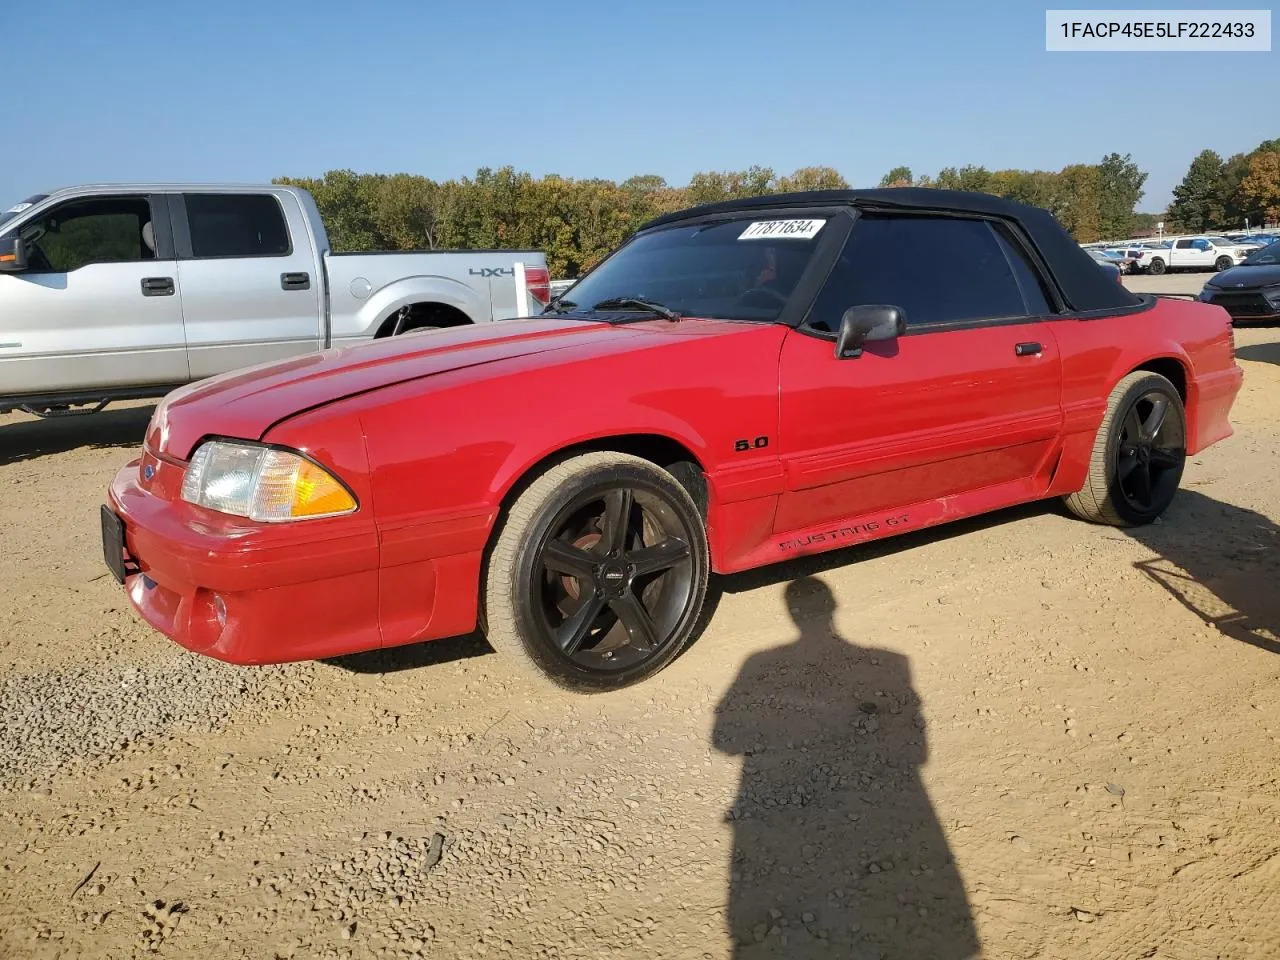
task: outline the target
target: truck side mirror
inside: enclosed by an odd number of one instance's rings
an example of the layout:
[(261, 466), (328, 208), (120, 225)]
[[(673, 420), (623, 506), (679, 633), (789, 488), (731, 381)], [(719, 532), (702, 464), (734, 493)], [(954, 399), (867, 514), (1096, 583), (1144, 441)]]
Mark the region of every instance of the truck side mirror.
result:
[(842, 317), (835, 350), (836, 359), (853, 358), (860, 356), (866, 342), (894, 339), (906, 332), (905, 312), (899, 306), (879, 304), (865, 304), (848, 308)]
[(26, 269), (27, 265), (25, 246), (20, 236), (15, 233), (11, 236), (0, 238), (0, 272), (20, 272)]

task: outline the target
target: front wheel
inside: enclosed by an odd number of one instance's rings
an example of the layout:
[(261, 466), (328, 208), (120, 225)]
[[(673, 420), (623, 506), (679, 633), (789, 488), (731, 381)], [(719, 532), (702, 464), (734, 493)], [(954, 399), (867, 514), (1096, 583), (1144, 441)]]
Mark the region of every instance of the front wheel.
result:
[(545, 471), (516, 499), (498, 532), (486, 568), (482, 620), (490, 644), (524, 672), (569, 689), (616, 690), (654, 675), (673, 660), (692, 637), (704, 602), (709, 569), (708, 548), (703, 519), (689, 494), (670, 474), (640, 457), (600, 451), (573, 457)]
[(1231, 268), (1234, 264), (1231, 258), (1225, 255), (1218, 258), (1215, 263), (1215, 270), (1219, 273)]
[(1136, 371), (1121, 379), (1112, 392), (1093, 447), (1087, 479), (1082, 489), (1064, 499), (1071, 512), (1089, 521), (1123, 527), (1151, 523), (1167, 509), (1178, 490), (1186, 459), (1186, 421), (1183, 403), (1177, 390), (1167, 378), (1147, 371)]

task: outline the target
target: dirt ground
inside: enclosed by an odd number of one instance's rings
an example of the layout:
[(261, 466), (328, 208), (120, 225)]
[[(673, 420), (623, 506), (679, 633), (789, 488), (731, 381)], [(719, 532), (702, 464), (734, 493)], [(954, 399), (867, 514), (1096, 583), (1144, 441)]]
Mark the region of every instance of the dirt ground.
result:
[[(717, 582), (714, 621), (683, 657), (652, 681), (616, 694), (583, 698), (526, 683), (475, 637), (341, 660), (266, 669), (234, 668), (187, 654), (140, 624), (102, 567), (96, 511), (109, 475), (135, 451), (151, 408), (140, 404), (69, 422), (0, 417), (0, 957), (539, 957), (1272, 958), (1280, 956), (1280, 612), (1277, 524), (1280, 519), (1280, 327), (1236, 332), (1246, 381), (1234, 414), (1236, 435), (1190, 462), (1181, 493), (1163, 523), (1129, 532), (1083, 524), (1050, 502)], [(1204, 276), (1132, 279), (1143, 289), (1198, 291)]]

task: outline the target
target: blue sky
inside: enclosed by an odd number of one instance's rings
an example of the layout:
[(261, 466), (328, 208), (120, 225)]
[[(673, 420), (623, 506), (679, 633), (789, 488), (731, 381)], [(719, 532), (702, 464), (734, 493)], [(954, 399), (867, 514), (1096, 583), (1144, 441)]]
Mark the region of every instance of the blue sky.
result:
[[(599, 0), (451, 3), (405, 0), (270, 0), (199, 3), (188, 0), (0, 2), (0, 144), (0, 207), (46, 187), (95, 180), (265, 180), (277, 175), (319, 175), (329, 168), (420, 173), (440, 180), (507, 164), (533, 172), (618, 179), (653, 172), (681, 184), (697, 170), (770, 166), (783, 173), (811, 163), (836, 166), (854, 186), (869, 186), (898, 163), (929, 174), (948, 164), (1057, 169), (1070, 162), (1094, 162), (1108, 151), (1129, 152), (1150, 175), (1139, 209), (1160, 210), (1196, 152), (1209, 146), (1226, 156), (1280, 134), (1274, 83), (1280, 75), (1280, 53), (1113, 54), (1044, 52), (1044, 9), (1068, 4), (800, 0), (735, 3)], [(1130, 2), (1130, 8), (1194, 8), (1196, 4)]]

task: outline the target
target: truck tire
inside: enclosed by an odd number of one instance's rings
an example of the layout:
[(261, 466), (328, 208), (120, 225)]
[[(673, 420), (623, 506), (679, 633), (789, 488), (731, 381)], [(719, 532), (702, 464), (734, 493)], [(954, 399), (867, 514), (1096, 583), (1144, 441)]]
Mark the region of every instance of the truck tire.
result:
[(1079, 517), (1092, 522), (1122, 527), (1150, 524), (1168, 508), (1178, 490), (1186, 458), (1186, 420), (1182, 400), (1175, 386), (1165, 377), (1142, 369), (1123, 377), (1111, 392), (1106, 411), (1095, 439), (1085, 483), (1080, 490), (1064, 498), (1067, 507)]
[(519, 495), (498, 527), (484, 572), (480, 623), (491, 645), (524, 674), (563, 688), (586, 692), (618, 689), (648, 678), (668, 665), (692, 639), (700, 622), (709, 573), (709, 555), (704, 520), (688, 492), (671, 474), (642, 458), (615, 452), (595, 452), (569, 458), (545, 470)]
[(1153, 258), (1148, 267), (1149, 273), (1156, 275), (1163, 275), (1166, 271), (1166, 264), (1164, 260), (1157, 257), (1158, 258)]
[(1215, 268), (1216, 272), (1222, 272), (1234, 266), (1233, 260), (1228, 256), (1225, 255), (1218, 258), (1215, 263)]

